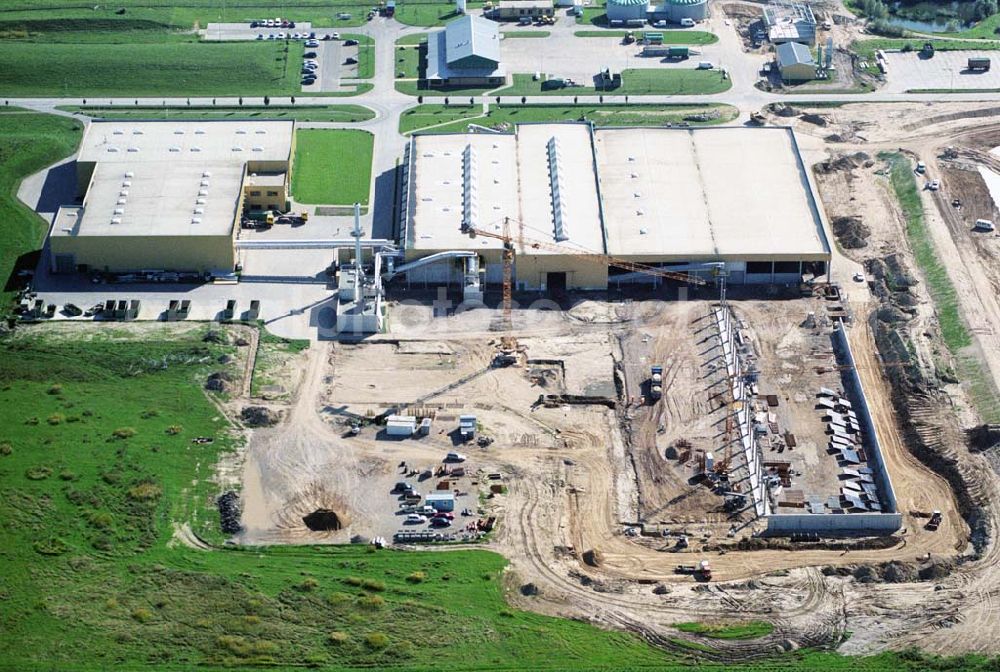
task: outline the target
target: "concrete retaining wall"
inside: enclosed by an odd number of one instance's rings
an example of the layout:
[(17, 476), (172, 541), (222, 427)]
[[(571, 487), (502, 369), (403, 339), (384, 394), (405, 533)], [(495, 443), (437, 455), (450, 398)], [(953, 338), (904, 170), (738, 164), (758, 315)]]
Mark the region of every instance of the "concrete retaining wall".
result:
[(837, 535), (860, 534), (892, 534), (902, 526), (902, 516), (898, 513), (870, 514), (779, 514), (768, 517), (767, 534), (778, 535), (800, 533), (823, 533)]

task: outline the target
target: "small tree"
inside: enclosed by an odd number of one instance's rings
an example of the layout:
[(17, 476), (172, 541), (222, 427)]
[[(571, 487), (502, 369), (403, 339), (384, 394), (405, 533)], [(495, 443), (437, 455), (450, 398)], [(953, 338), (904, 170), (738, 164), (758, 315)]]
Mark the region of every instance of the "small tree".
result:
[(600, 95), (599, 98), (599, 102), (603, 104), (604, 100), (603, 99), (603, 95)]
[(82, 99), (82, 104), (85, 105), (87, 104), (87, 100), (86, 99)]
[(134, 105), (137, 106), (139, 105), (138, 100), (139, 99), (135, 99), (134, 101)]
[(417, 98), (418, 104), (422, 104), (423, 102), (423, 96), (421, 95), (420, 94)]
[(444, 99), (444, 105), (447, 106), (449, 105), (449, 99), (450, 98), (446, 97)]
[(238, 105), (242, 107), (243, 105), (243, 98), (241, 95), (238, 99)]
[(578, 96), (574, 96), (574, 104), (575, 106), (578, 102)]
[(474, 105), (474, 97), (470, 97), (469, 102), (470, 107)]
[(293, 104), (294, 105), (296, 101), (295, 96), (291, 96), (290, 99), (291, 104)]
[(526, 98), (527, 97), (523, 96), (521, 98), (521, 103), (522, 105), (526, 103)]
[(215, 106), (216, 104), (216, 98), (213, 98), (212, 101), (212, 105)]
[(189, 106), (191, 105), (191, 99), (189, 98), (188, 97), (186, 102), (188, 107)]
[(263, 99), (263, 103), (265, 106), (269, 106), (270, 102), (269, 96), (267, 96), (265, 95)]

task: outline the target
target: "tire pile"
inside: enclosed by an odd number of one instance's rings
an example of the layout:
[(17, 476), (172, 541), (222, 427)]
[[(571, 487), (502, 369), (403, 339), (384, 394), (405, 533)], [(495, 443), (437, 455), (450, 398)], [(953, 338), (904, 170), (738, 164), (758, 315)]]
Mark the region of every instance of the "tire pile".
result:
[(220, 515), (220, 523), (222, 531), (226, 534), (236, 534), (242, 530), (240, 523), (241, 512), (239, 504), (239, 496), (233, 491), (229, 491), (217, 498), (217, 504)]

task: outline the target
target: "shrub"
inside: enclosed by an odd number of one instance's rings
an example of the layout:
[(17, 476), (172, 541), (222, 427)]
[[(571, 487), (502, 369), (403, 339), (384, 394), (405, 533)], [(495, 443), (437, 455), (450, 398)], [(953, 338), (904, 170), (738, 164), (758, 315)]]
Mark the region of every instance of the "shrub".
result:
[(7, 456), (11, 455), (13, 451), (12, 444), (8, 442), (2, 442), (0, 445), (0, 456)]
[(71, 415), (66, 417), (66, 422), (69, 423), (77, 423), (81, 421), (81, 420), (80, 416), (75, 415)]
[(26, 419), (25, 422), (26, 425), (35, 426), (39, 425), (39, 419), (37, 416), (33, 416)]
[(248, 625), (256, 625), (261, 622), (261, 618), (256, 615), (245, 615), (244, 618), (244, 622)]
[(135, 428), (127, 427), (122, 427), (114, 430), (112, 433), (113, 438), (118, 439), (127, 439), (135, 436), (136, 432)]
[(327, 596), (327, 601), (329, 604), (334, 606), (346, 604), (350, 602), (352, 598), (349, 594), (341, 592), (334, 592)]
[(379, 595), (366, 595), (359, 600), (359, 605), (364, 608), (371, 609), (381, 609), (385, 604), (385, 599)]
[(329, 634), (329, 640), (331, 644), (339, 646), (344, 644), (349, 641), (350, 637), (347, 632), (339, 631), (334, 631)]
[(64, 481), (69, 481), (76, 480), (77, 476), (75, 473), (67, 469), (63, 469), (59, 474), (59, 478)]
[(131, 614), (132, 618), (137, 621), (141, 623), (145, 623), (153, 618), (153, 613), (148, 609), (141, 607), (133, 610)]
[(305, 579), (295, 587), (300, 591), (303, 592), (311, 592), (318, 588), (319, 583), (315, 578), (310, 577)]
[(183, 432), (183, 427), (179, 425), (171, 425), (165, 430), (167, 434), (172, 436), (177, 435)]
[(147, 419), (157, 417), (159, 416), (159, 411), (155, 409), (145, 409), (140, 414), (141, 419)]
[(33, 545), (34, 550), (39, 554), (53, 556), (61, 555), (67, 552), (69, 548), (65, 542), (58, 538), (52, 538), (36, 541)]
[(61, 385), (57, 384), (53, 384), (47, 389), (47, 394), (52, 395), (58, 395), (62, 393), (63, 389)]
[(91, 525), (99, 529), (106, 529), (112, 526), (114, 519), (110, 513), (102, 511), (93, 511), (88, 516), (88, 520)]
[(421, 583), (426, 580), (427, 576), (425, 572), (421, 571), (415, 571), (406, 577), (406, 581), (410, 583), (415, 584)]
[(362, 581), (362, 587), (366, 590), (377, 592), (385, 591), (386, 585), (382, 582), (377, 580), (371, 579), (366, 579)]
[(36, 467), (31, 467), (26, 470), (25, 475), (29, 480), (38, 481), (46, 479), (52, 475), (52, 469), (45, 466), (34, 466)]
[(47, 424), (54, 426), (61, 424), (65, 420), (65, 416), (58, 413), (50, 415), (47, 419)]
[(138, 501), (151, 501), (159, 498), (162, 493), (162, 489), (155, 483), (146, 481), (138, 484), (130, 488), (127, 494), (129, 498)]
[(372, 632), (365, 636), (365, 644), (372, 649), (378, 650), (386, 648), (390, 642), (389, 637), (383, 633), (379, 632)]
[(361, 586), (363, 583), (363, 579), (353, 576), (348, 576), (342, 580), (347, 584), (353, 586)]

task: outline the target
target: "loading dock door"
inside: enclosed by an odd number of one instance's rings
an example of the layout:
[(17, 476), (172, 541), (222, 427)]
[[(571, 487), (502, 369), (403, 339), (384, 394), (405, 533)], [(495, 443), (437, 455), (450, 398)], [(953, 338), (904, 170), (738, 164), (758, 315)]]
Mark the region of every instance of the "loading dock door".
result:
[(77, 271), (75, 259), (75, 255), (71, 254), (55, 254), (55, 264), (54, 273), (73, 273)]
[(565, 292), (567, 287), (567, 276), (566, 272), (550, 272), (546, 274), (546, 287), (549, 292)]

